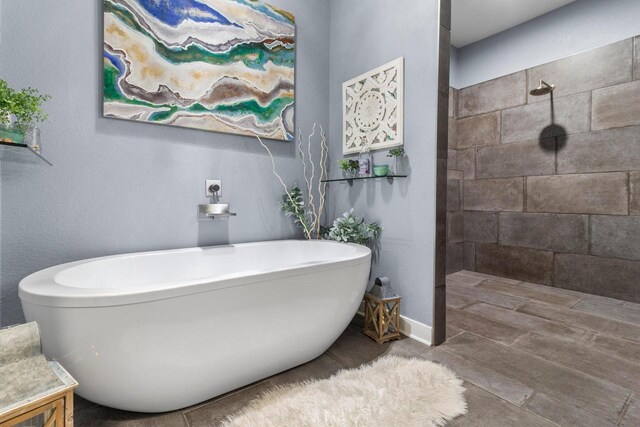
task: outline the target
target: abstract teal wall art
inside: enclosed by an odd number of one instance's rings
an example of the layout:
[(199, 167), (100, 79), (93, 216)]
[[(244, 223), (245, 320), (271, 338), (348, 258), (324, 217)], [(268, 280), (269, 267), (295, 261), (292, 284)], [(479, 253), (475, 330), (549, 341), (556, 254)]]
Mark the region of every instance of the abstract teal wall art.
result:
[(290, 141), (294, 138), (295, 19), (291, 14), (258, 0), (104, 0), (104, 116), (108, 117)]

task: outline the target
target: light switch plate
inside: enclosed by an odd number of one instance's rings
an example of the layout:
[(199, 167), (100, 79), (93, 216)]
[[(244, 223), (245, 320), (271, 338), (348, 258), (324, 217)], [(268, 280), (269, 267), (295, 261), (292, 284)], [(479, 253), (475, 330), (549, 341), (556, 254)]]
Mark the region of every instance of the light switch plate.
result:
[(210, 190), (210, 186), (217, 185), (221, 188), (220, 189), (217, 193), (217, 197), (220, 197), (222, 194), (222, 187), (221, 180), (206, 180), (205, 183), (205, 189), (206, 197), (214, 197), (214, 193)]

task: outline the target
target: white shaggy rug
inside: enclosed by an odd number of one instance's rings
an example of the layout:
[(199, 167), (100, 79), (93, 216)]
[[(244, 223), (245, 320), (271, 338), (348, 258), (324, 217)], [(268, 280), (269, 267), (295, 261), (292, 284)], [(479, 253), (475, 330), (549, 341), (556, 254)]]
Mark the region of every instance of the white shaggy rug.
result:
[(467, 411), (462, 382), (447, 368), (429, 361), (391, 356), (386, 356), (369, 365), (350, 370), (342, 370), (328, 379), (311, 381), (289, 385), (269, 391), (238, 413), (228, 418), (222, 426), (228, 427), (361, 427), (392, 426), (414, 427), (423, 426), (440, 426)]

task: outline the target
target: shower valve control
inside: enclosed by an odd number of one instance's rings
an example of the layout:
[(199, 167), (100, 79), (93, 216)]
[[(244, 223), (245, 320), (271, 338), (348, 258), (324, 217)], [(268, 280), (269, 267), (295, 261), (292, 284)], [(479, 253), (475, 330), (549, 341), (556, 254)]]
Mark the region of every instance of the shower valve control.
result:
[(222, 194), (221, 190), (222, 188), (221, 180), (206, 180), (205, 185), (206, 197), (220, 197)]

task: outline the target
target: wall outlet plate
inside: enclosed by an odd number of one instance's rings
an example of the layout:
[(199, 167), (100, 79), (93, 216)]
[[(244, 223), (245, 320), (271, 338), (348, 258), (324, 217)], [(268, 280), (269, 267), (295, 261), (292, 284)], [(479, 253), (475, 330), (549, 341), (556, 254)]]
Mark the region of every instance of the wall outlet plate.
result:
[(221, 180), (206, 180), (205, 183), (205, 191), (206, 197), (214, 197), (214, 193), (210, 190), (211, 186), (215, 185), (219, 185), (220, 189), (215, 196), (220, 197), (222, 194), (222, 187)]

